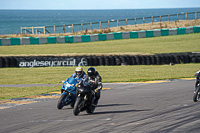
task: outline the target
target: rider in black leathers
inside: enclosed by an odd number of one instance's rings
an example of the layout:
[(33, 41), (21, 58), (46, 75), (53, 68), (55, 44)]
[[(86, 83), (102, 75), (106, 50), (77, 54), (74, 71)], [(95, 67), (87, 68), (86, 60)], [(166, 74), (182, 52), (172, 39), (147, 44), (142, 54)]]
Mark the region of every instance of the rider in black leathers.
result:
[(196, 78), (195, 88), (195, 90), (200, 81), (200, 71), (199, 71), (195, 74)]
[(95, 95), (94, 105), (97, 105), (98, 103), (98, 101), (100, 98), (101, 93), (100, 92), (102, 89), (102, 85), (101, 81), (102, 79), (101, 77), (94, 67), (90, 67), (87, 71), (87, 75), (85, 77), (84, 81), (83, 81), (85, 85), (90, 85), (92, 89), (93, 91), (94, 89)]

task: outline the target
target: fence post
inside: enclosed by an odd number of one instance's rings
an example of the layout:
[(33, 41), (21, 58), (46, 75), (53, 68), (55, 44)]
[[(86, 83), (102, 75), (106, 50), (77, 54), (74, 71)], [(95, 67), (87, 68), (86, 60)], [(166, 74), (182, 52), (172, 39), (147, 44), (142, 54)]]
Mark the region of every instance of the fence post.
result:
[(81, 23), (81, 32), (83, 32), (83, 23)]
[(101, 31), (101, 20), (99, 23), (99, 28)]
[(32, 34), (34, 34), (34, 27), (32, 27)]
[(135, 19), (135, 27), (136, 25), (136, 17)]
[(153, 24), (153, 16), (151, 17), (152, 19), (152, 26)]
[(72, 24), (72, 33), (74, 33), (74, 24)]
[(162, 18), (162, 16), (160, 16), (160, 28), (162, 28), (162, 22), (161, 24)]
[(108, 30), (110, 27), (110, 21), (108, 21)]
[(179, 14), (177, 14), (177, 21), (179, 21)]
[(119, 20), (117, 20), (117, 27), (119, 27)]
[(26, 33), (26, 26), (25, 28), (25, 35)]
[(168, 15), (168, 20), (170, 24), (170, 15)]
[(145, 22), (145, 17), (143, 17), (143, 26)]
[(196, 25), (197, 16), (197, 12), (195, 12), (195, 23)]
[(92, 21), (90, 24), (90, 29), (92, 32)]
[(195, 20), (197, 20), (197, 12), (195, 12)]
[(162, 16), (160, 16), (160, 24), (162, 20)]
[(126, 19), (126, 27), (128, 24), (128, 19)]
[(187, 12), (185, 15), (185, 20), (187, 20)]
[(21, 31), (21, 34), (23, 34), (22, 27), (20, 27)]
[(63, 31), (65, 34), (65, 25), (63, 25)]
[(44, 25), (44, 34), (46, 34), (46, 29)]
[(55, 25), (54, 26), (54, 34), (56, 32)]

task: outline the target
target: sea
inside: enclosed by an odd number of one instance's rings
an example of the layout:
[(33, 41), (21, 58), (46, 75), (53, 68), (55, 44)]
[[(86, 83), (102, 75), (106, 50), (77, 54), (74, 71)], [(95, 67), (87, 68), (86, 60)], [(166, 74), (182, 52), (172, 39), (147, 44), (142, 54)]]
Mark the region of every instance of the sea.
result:
[[(169, 19), (176, 22), (177, 18), (176, 14), (184, 14), (179, 16), (179, 19), (185, 19), (184, 13), (197, 12), (197, 18), (200, 19), (200, 7), (198, 8), (180, 8), (146, 9), (124, 9), (90, 10), (0, 10), (0, 35), (13, 34), (17, 34), (21, 33), (20, 27), (29, 27), (48, 26), (47, 31), (53, 34), (54, 28), (50, 26), (56, 26), (56, 33), (63, 33), (63, 25), (65, 25), (65, 32), (72, 32), (72, 24), (74, 24), (74, 33), (81, 30), (80, 24), (83, 24), (83, 30), (90, 29), (90, 23), (93, 22), (92, 29), (99, 29), (99, 22), (102, 21), (101, 28), (104, 29), (108, 28), (108, 21), (110, 21), (109, 27), (117, 27), (117, 20), (119, 20), (119, 26), (124, 26), (126, 23), (125, 19), (129, 19), (128, 24), (135, 25), (134, 18), (139, 18), (137, 20), (137, 24), (143, 23), (142, 17), (149, 17), (149, 19), (145, 19), (145, 23), (151, 22), (151, 16), (158, 16), (153, 19), (154, 22), (160, 21), (159, 15), (166, 15), (175, 14)], [(194, 19), (196, 15), (192, 14), (188, 14), (187, 19)], [(168, 20), (168, 16), (167, 16), (163, 18), (162, 17), (162, 21)]]

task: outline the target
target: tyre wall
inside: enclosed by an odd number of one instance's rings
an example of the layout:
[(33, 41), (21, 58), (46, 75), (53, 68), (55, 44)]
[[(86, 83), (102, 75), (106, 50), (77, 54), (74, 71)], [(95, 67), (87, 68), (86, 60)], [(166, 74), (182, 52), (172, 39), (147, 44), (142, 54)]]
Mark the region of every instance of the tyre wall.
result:
[(98, 56), (80, 56), (74, 57), (64, 56), (58, 57), (60, 56), (32, 56), (26, 57), (28, 56), (21, 57), (23, 56), (17, 57), (19, 56), (0, 57), (0, 68), (9, 67), (41, 67), (68, 66), (79, 66), (77, 65), (86, 66), (109, 66), (130, 65), (154, 65), (175, 64), (196, 63), (200, 63), (200, 53), (168, 53), (166, 54), (146, 55), (128, 55)]
[(36, 37), (32, 37), (14, 38), (0, 38), (0, 46), (20, 45), (24, 45), (41, 44), (46, 44), (65, 43), (76, 43), (87, 42), (104, 41), (109, 40), (128, 39), (141, 38), (156, 37), (160, 36), (179, 35), (193, 33), (199, 33), (200, 31), (200, 26), (194, 26), (192, 27), (180, 28), (164, 29), (160, 29), (150, 30), (144, 31), (146, 30), (140, 31), (122, 32), (103, 34), (84, 35), (74, 36), (68, 36), (48, 37), (39, 37), (41, 38)]

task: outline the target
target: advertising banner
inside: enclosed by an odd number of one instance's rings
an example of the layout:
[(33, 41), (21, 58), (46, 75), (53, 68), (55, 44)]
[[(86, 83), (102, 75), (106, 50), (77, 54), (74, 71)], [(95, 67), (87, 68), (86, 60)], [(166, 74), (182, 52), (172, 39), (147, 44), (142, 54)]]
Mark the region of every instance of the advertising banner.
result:
[(59, 57), (61, 58), (57, 57), (52, 58), (44, 57), (37, 57), (35, 58), (19, 58), (18, 61), (18, 67), (47, 67), (64, 66), (87, 66), (88, 64), (87, 59), (85, 58), (83, 58), (79, 57), (81, 58), (75, 57), (77, 58), (71, 57), (65, 57), (67, 58)]

